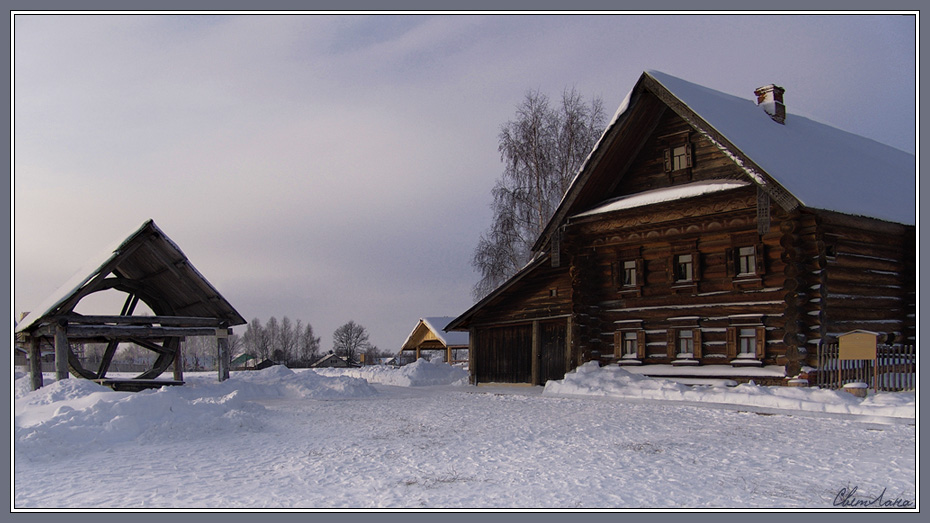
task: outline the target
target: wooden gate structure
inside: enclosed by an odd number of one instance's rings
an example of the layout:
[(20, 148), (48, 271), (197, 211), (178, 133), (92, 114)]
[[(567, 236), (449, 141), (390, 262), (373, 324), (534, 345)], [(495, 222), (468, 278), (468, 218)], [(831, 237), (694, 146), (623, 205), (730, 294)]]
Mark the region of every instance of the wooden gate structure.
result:
[[(67, 379), (69, 371), (77, 377), (94, 380), (118, 390), (134, 390), (182, 383), (180, 372), (176, 372), (174, 381), (156, 379), (178, 359), (182, 340), (188, 336), (215, 336), (217, 340), (218, 377), (221, 382), (229, 377), (228, 336), (233, 326), (247, 322), (194, 267), (180, 249), (149, 219), (141, 227), (94, 259), (21, 321), (15, 332), (23, 334), (28, 351), (33, 390), (42, 387), (42, 377), (39, 359), (42, 344), (54, 346), (57, 380)], [(107, 372), (120, 343), (131, 343), (157, 354), (152, 366), (131, 380), (107, 378)], [(94, 294), (113, 290), (126, 296), (119, 315), (82, 315), (75, 310), (82, 300)], [(106, 343), (106, 349), (96, 369), (86, 369), (71, 344)], [(154, 315), (134, 314), (140, 302), (145, 303)]]

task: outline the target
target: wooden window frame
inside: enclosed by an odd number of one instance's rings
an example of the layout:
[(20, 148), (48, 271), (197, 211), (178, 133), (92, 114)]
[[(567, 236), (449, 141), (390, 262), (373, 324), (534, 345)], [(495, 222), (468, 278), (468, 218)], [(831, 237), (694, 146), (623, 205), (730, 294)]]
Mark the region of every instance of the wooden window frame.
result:
[[(664, 155), (664, 161), (663, 163), (664, 171), (669, 177), (670, 181), (674, 181), (683, 174), (685, 180), (691, 180), (691, 173), (694, 163), (693, 146), (690, 139), (690, 134), (688, 131), (659, 137), (659, 140), (663, 143)], [(683, 164), (675, 168), (675, 158), (682, 155), (675, 156), (675, 149), (684, 147), (684, 159)]]
[[(619, 360), (642, 360), (646, 358), (645, 343), (645, 330), (638, 328), (636, 329), (623, 329), (615, 331), (614, 338), (615, 350), (614, 355)], [(635, 334), (636, 348), (632, 356), (625, 351), (625, 342), (629, 334)]]
[[(757, 360), (761, 362), (765, 356), (766, 339), (766, 330), (763, 324), (753, 324), (751, 325), (732, 325), (727, 328), (727, 357), (733, 362)], [(740, 331), (744, 329), (755, 329), (755, 349), (751, 356), (743, 355), (740, 350), (740, 344), (741, 340)]]
[(754, 276), (758, 275), (756, 246), (750, 246), (740, 247), (736, 249), (737, 278), (742, 277)]
[[(751, 234), (734, 236), (731, 241), (731, 247), (726, 250), (727, 275), (733, 282), (734, 288), (762, 288), (762, 279), (765, 274), (765, 247), (758, 234)], [(740, 250), (752, 248), (754, 257), (753, 272), (741, 272), (741, 257)]]
[[(684, 243), (672, 246), (667, 269), (668, 275), (668, 283), (675, 292), (696, 292), (702, 271), (701, 262), (701, 254), (698, 249), (696, 241)], [(690, 279), (679, 279), (679, 261), (681, 256), (687, 256), (691, 255), (690, 266)]]
[(702, 345), (702, 330), (698, 327), (690, 326), (688, 327), (675, 327), (668, 329), (667, 346), (667, 356), (671, 359), (683, 359), (682, 354), (690, 354), (679, 352), (679, 348), (682, 332), (691, 332), (691, 340), (692, 350), (690, 358), (685, 359), (699, 359), (703, 356)]
[[(620, 251), (617, 257), (617, 261), (611, 264), (613, 284), (614, 288), (621, 294), (628, 294), (641, 297), (643, 288), (645, 284), (645, 273), (644, 268), (645, 264), (639, 248)], [(635, 281), (633, 284), (625, 284), (625, 265), (629, 263), (634, 263)]]

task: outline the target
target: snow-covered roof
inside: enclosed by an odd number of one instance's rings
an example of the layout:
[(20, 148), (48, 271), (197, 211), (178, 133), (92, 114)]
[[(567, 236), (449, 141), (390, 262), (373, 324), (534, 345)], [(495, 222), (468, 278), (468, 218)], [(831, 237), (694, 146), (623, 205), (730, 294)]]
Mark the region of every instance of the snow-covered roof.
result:
[(177, 245), (160, 230), (153, 220), (148, 220), (122, 239), (115, 241), (81, 267), (77, 272), (29, 313), (16, 328), (16, 332), (27, 331), (44, 317), (61, 311), (89, 290), (86, 286), (95, 284), (118, 268), (124, 279), (144, 283), (157, 297), (162, 306), (180, 309), (179, 315), (195, 317), (215, 317), (227, 320), (230, 325), (240, 325), (246, 322), (239, 314), (189, 261)]
[(469, 336), (468, 332), (460, 332), (454, 331), (448, 332), (442, 329), (451, 322), (455, 318), (443, 316), (444, 317), (430, 317), (420, 318), (417, 324), (408, 336), (402, 347), (406, 347), (410, 343), (420, 327), (421, 324), (431, 331), (436, 338), (446, 347), (455, 346), (467, 346), (469, 343)]
[[(806, 206), (857, 215), (863, 215), (908, 224), (916, 223), (916, 159), (914, 155), (863, 137), (791, 113), (790, 87), (785, 91), (787, 115), (784, 125), (777, 123), (754, 101), (719, 92), (657, 71), (646, 72), (736, 147), (746, 157), (760, 167)], [(850, 100), (850, 104), (867, 103), (867, 100)]]
[(571, 216), (577, 218), (621, 210), (635, 208), (653, 204), (678, 200), (718, 192), (726, 191), (748, 186), (749, 182), (734, 180), (709, 180), (651, 190), (610, 200), (590, 210)]
[(423, 318), (424, 322), (446, 346), (460, 346), (469, 344), (469, 336), (468, 332), (459, 332), (455, 331), (449, 332), (441, 330), (455, 318), (444, 316), (442, 317), (431, 317)]
[[(533, 246), (534, 252), (543, 249), (549, 237), (569, 215), (589, 209), (577, 207), (578, 197), (607, 150), (626, 139), (636, 139), (623, 134), (629, 119), (642, 99), (642, 91), (650, 91), (695, 127), (697, 131), (713, 142), (745, 172), (748, 178), (767, 189), (775, 202), (797, 205), (877, 218), (907, 224), (916, 224), (916, 196), (917, 164), (915, 155), (792, 113), (790, 85), (786, 92), (787, 117), (784, 124), (777, 123), (754, 101), (713, 90), (658, 71), (645, 71), (629, 92), (574, 178), (551, 219)], [(860, 99), (849, 103), (863, 103)]]

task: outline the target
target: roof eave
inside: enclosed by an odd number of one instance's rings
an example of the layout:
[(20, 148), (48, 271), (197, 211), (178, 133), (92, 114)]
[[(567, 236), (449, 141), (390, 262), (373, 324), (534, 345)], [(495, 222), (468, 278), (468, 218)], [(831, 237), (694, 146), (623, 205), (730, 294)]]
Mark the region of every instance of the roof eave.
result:
[(549, 260), (549, 255), (546, 254), (534, 260), (497, 288), (482, 299), (461, 315), (450, 322), (443, 330), (446, 331), (453, 331), (460, 330), (461, 325), (491, 301), (499, 296), (515, 284), (524, 278), (528, 274)]
[(539, 252), (545, 247), (554, 231), (565, 219), (580, 190), (620, 134), (619, 130), (630, 115), (633, 107), (642, 94), (642, 85), (644, 73), (631, 90), (629, 102), (624, 112), (618, 115), (605, 130), (588, 159), (584, 163), (544, 229), (537, 239), (532, 248), (533, 252)]

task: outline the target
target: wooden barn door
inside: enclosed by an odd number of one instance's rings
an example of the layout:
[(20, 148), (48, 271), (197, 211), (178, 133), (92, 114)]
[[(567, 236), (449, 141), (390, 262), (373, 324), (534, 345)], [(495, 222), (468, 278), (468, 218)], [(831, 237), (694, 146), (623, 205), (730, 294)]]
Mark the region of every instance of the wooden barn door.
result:
[(532, 325), (519, 325), (478, 330), (475, 348), (475, 377), (479, 383), (497, 382), (502, 383), (530, 383), (532, 370)]
[(567, 327), (566, 322), (564, 320), (555, 322), (544, 322), (539, 325), (538, 375), (538, 384), (543, 385), (549, 380), (563, 379), (566, 371), (566, 337)]

